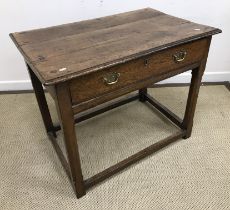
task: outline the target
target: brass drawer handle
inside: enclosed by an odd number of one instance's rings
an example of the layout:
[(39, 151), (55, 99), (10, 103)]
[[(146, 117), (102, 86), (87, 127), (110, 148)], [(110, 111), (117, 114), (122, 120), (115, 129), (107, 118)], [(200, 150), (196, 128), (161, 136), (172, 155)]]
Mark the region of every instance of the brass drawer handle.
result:
[(104, 82), (108, 85), (112, 85), (118, 82), (119, 76), (120, 78), (120, 73), (114, 72), (110, 72), (112, 73), (109, 73), (104, 76), (103, 77)]
[(186, 57), (187, 53), (186, 51), (180, 51), (176, 53), (173, 55), (174, 62), (175, 61), (177, 63), (184, 61)]

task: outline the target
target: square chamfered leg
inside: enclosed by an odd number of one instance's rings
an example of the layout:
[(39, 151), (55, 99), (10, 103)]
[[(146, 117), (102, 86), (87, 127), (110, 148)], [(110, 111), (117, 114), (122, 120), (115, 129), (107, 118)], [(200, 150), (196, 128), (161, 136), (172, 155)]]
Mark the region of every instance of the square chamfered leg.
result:
[(193, 124), (193, 120), (196, 106), (197, 102), (198, 95), (202, 77), (203, 73), (201, 69), (199, 68), (197, 68), (192, 70), (192, 77), (190, 86), (189, 91), (186, 108), (184, 118), (182, 123), (182, 127), (186, 130), (186, 135), (182, 138), (189, 138), (191, 135)]
[[(68, 93), (68, 89), (66, 89), (65, 85), (61, 84), (56, 87), (56, 104), (61, 124), (63, 131), (66, 148), (68, 155), (69, 164), (68, 165), (60, 149), (56, 143), (55, 139), (56, 135), (55, 131), (58, 130), (53, 124), (45, 96), (43, 87), (40, 81), (31, 69), (29, 65), (26, 64), (28, 69), (32, 84), (35, 94), (45, 127), (49, 137), (50, 138), (55, 149), (65, 169), (71, 180), (77, 196), (79, 198), (85, 195), (85, 191), (83, 181), (77, 143), (76, 140), (76, 136), (74, 128), (74, 116), (72, 112), (72, 108), (70, 99)], [(53, 133), (53, 137), (49, 134)]]
[(31, 79), (32, 84), (35, 94), (38, 104), (42, 117), (44, 125), (46, 129), (47, 133), (50, 132), (56, 137), (56, 133), (55, 133), (53, 124), (51, 116), (49, 110), (44, 92), (44, 91), (43, 87), (40, 81), (31, 69), (30, 66), (26, 63), (27, 68)]
[(68, 85), (67, 83), (61, 83), (56, 86), (56, 99), (55, 101), (59, 117), (60, 122), (64, 137), (65, 145), (69, 162), (70, 172), (72, 183), (76, 193), (77, 197), (78, 198), (79, 198), (86, 194), (84, 184), (82, 172), (80, 159), (79, 154), (77, 141), (76, 137), (75, 128), (74, 114), (72, 108), (71, 100)]
[(208, 54), (211, 41), (211, 36), (208, 41), (208, 44), (206, 53), (202, 61), (201, 62), (200, 66), (192, 70), (192, 75), (191, 82), (189, 90), (189, 92), (187, 100), (186, 108), (183, 121), (182, 124), (182, 128), (186, 130), (186, 135), (182, 138), (189, 138), (191, 135), (193, 124), (193, 120), (196, 107), (197, 101), (198, 96), (202, 78), (203, 74), (205, 70)]

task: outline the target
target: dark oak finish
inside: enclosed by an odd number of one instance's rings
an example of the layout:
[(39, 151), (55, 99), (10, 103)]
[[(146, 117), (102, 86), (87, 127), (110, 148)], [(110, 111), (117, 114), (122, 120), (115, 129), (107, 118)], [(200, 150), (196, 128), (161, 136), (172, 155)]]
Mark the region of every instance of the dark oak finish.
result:
[(146, 101), (147, 88), (143, 88), (139, 90), (139, 101), (144, 102)]
[(200, 66), (199, 67), (192, 70), (192, 76), (191, 83), (188, 96), (187, 102), (186, 109), (182, 125), (183, 128), (187, 130), (185, 138), (187, 138), (191, 136), (192, 129), (193, 123), (193, 119), (195, 111), (196, 105), (200, 87), (200, 85), (202, 78), (203, 74), (205, 70), (208, 54), (211, 41), (211, 37), (209, 37), (208, 40), (209, 44), (207, 46), (206, 53), (204, 56)]
[(73, 104), (73, 109), (75, 114), (96, 106), (103, 103), (108, 101), (136, 90), (142, 89), (151, 85), (154, 83), (171, 77), (186, 71), (189, 69), (193, 69), (199, 66), (201, 64), (199, 63), (194, 63), (194, 64), (186, 66), (170, 72), (158, 76), (147, 78), (149, 79), (139, 81), (137, 82), (113, 91), (94, 98), (87, 101), (82, 102), (77, 104)]
[[(109, 69), (107, 69), (79, 77), (75, 79), (70, 82), (70, 88), (73, 104), (76, 104), (99, 96), (104, 94), (121, 88), (125, 86), (131, 85), (134, 83), (145, 80), (149, 78), (158, 76), (171, 71), (191, 64), (200, 62), (205, 52), (207, 44), (207, 39), (202, 39), (195, 42), (190, 43), (181, 45), (170, 49), (166, 51), (162, 51), (149, 56), (131, 61), (126, 63), (122, 65), (118, 65)], [(107, 85), (103, 80), (103, 76), (114, 72), (121, 73), (117, 83), (113, 85)], [(172, 55), (184, 49), (187, 53), (186, 57), (184, 61), (179, 63), (174, 62)], [(147, 61), (147, 64), (144, 62)], [(81, 94), (78, 93), (81, 92)]]
[[(54, 84), (96, 71), (120, 64), (167, 48), (212, 35), (220, 32), (219, 29), (193, 23), (189, 21), (167, 15), (163, 13), (149, 8), (128, 13), (124, 13), (116, 16), (116, 18), (108, 17), (76, 23), (53, 27), (10, 34), (13, 39), (28, 63), (30, 63), (37, 75), (44, 84)], [(113, 19), (111, 23), (106, 21)], [(67, 70), (58, 71), (64, 68)]]
[[(83, 121), (91, 118), (98, 115), (110, 110), (114, 109), (118, 107), (131, 102), (138, 99), (139, 97), (140, 96), (136, 94), (134, 95), (130, 95), (125, 98), (126, 99), (121, 99), (115, 102), (110, 102), (109, 104), (105, 104), (101, 105), (93, 110), (92, 110), (76, 115), (75, 120), (74, 118), (75, 123), (79, 123)], [(61, 126), (59, 125), (55, 125), (54, 128), (55, 131), (57, 131), (61, 129)]]
[[(219, 29), (194, 23), (168, 15), (150, 8), (144, 9), (106, 17), (46, 28), (10, 34), (12, 39), (25, 59), (47, 133), (67, 174), (70, 179), (78, 198), (84, 196), (88, 188), (100, 182), (149, 155), (163, 148), (181, 138), (188, 138), (191, 134), (195, 109), (200, 85), (207, 58), (212, 35), (220, 33)], [(75, 129), (75, 124), (83, 121), (137, 99), (144, 104), (150, 104), (181, 129), (178, 132), (148, 147), (86, 180), (83, 179), (80, 159)], [(155, 83), (192, 69), (192, 78), (183, 121), (168, 109), (157, 101), (147, 93), (147, 88)], [(61, 125), (53, 125), (43, 89), (43, 85), (55, 101)], [(63, 132), (68, 161), (64, 156), (56, 141), (56, 133), (60, 128)], [(138, 91), (136, 95), (123, 96), (133, 91)], [(116, 100), (122, 95), (122, 99)]]
[(63, 131), (65, 143), (66, 148), (70, 167), (72, 181), (78, 198), (79, 198), (86, 194), (84, 186), (80, 160), (78, 149), (77, 141), (75, 131), (74, 124), (74, 117), (72, 109), (71, 98), (69, 93), (68, 84), (66, 83), (62, 83), (56, 86), (56, 97), (57, 95), (56, 104), (57, 108), (61, 125)]
[(34, 91), (39, 107), (42, 116), (43, 122), (47, 132), (53, 132), (53, 133), (56, 138), (56, 133), (55, 133), (53, 124), (49, 110), (42, 85), (39, 80), (31, 69), (29, 65), (27, 64), (26, 64), (31, 80), (31, 81)]
[(68, 162), (65, 157), (61, 149), (56, 140), (56, 138), (53, 134), (52, 132), (49, 132), (47, 133), (50, 140), (56, 152), (61, 163), (63, 167), (66, 172), (67, 175), (70, 180), (71, 182), (72, 180), (70, 168)]

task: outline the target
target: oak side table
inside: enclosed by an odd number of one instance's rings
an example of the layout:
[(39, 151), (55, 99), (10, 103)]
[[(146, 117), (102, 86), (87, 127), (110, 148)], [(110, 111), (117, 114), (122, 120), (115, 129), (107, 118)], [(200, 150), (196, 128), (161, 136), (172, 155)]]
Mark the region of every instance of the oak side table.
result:
[[(146, 8), (116, 15), (40, 29), (9, 34), (25, 60), (47, 133), (70, 179), (78, 198), (84, 196), (88, 188), (104, 180), (135, 162), (181, 138), (187, 138), (191, 135), (193, 120), (200, 84), (205, 67), (212, 35), (222, 33), (220, 29), (193, 23), (189, 21), (171, 16), (150, 8)], [(83, 179), (77, 141), (75, 131), (75, 124), (137, 99), (142, 102), (151, 104), (172, 122), (180, 128), (178, 132), (150, 146), (88, 179)], [(147, 87), (157, 82), (181, 73), (192, 69), (192, 76), (184, 118), (181, 119), (147, 93)], [(60, 125), (53, 124), (44, 93), (43, 85), (55, 101), (60, 121)], [(56, 132), (61, 128), (63, 132), (68, 158), (67, 161), (56, 142)], [(103, 103), (132, 92), (138, 90), (138, 94), (125, 96), (124, 99), (120, 99), (107, 105)]]

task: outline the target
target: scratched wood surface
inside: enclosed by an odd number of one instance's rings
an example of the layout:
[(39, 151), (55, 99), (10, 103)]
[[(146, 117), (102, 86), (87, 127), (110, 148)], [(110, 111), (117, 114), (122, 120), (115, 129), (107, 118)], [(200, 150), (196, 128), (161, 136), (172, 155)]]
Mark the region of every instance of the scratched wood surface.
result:
[(177, 45), (212, 35), (221, 32), (219, 29), (195, 23), (168, 15), (150, 8), (147, 8), (116, 15), (57, 26), (46, 28), (14, 33), (9, 34), (24, 57), (43, 84), (50, 85), (64, 81), (92, 72), (104, 69), (145, 55)]
[[(148, 79), (152, 77), (157, 77), (187, 66), (191, 64), (198, 63), (201, 61), (207, 49), (207, 38), (206, 38), (190, 43), (185, 44), (175, 47), (173, 47), (165, 51), (155, 53), (151, 56), (147, 56), (146, 59), (140, 58), (126, 63), (121, 65), (117, 65), (114, 67), (93, 73), (71, 80), (70, 85), (70, 91), (73, 104), (77, 104), (90, 99), (101, 96), (108, 93), (122, 88)], [(117, 83), (113, 85), (106, 85), (102, 78), (107, 74), (111, 74), (113, 72), (118, 72), (120, 75), (119, 79)], [(183, 62), (177, 63), (173, 60), (172, 55), (181, 50), (184, 49), (187, 53), (185, 60)], [(145, 59), (149, 62), (145, 66)]]

